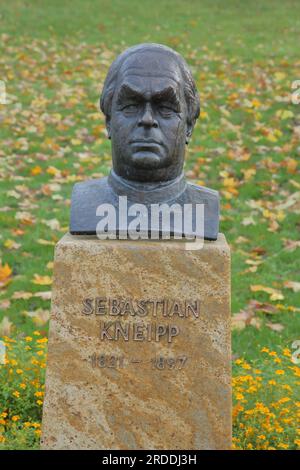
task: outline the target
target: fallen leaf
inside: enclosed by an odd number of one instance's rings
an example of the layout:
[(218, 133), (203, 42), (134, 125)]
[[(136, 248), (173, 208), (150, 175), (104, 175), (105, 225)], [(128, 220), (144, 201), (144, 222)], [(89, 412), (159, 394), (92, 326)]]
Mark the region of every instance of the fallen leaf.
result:
[(247, 306), (238, 313), (233, 315), (232, 320), (232, 328), (241, 330), (250, 325), (258, 329), (261, 327), (261, 319), (256, 316), (256, 312), (263, 303), (257, 301), (253, 299), (249, 302)]
[(42, 245), (43, 245), (47, 246), (45, 245), (54, 246), (55, 244), (55, 242), (53, 241), (46, 240), (42, 239), (38, 239), (37, 242), (38, 243)]
[(9, 239), (8, 239), (4, 242), (4, 246), (8, 249), (17, 249), (22, 245), (18, 243), (13, 240)]
[(300, 290), (300, 282), (292, 281), (285, 281), (283, 284), (285, 288), (287, 288), (291, 289), (295, 292), (299, 292)]
[(246, 226), (251, 225), (256, 225), (256, 223), (252, 216), (248, 217), (247, 217), (243, 219), (242, 224), (242, 225)]
[(250, 239), (247, 238), (242, 236), (240, 236), (234, 241), (239, 244), (246, 243), (250, 242)]
[(300, 248), (300, 240), (293, 240), (285, 239), (284, 242), (284, 246), (287, 251), (293, 251), (297, 248)]
[(0, 308), (1, 310), (5, 310), (9, 308), (11, 303), (9, 299), (4, 299), (0, 300)]
[(33, 295), (35, 297), (41, 298), (43, 300), (50, 300), (51, 298), (51, 293), (52, 295), (51, 291), (45, 291), (43, 292), (38, 292)]
[(7, 263), (3, 265), (2, 264), (0, 261), (0, 288), (2, 288), (6, 286), (11, 280), (12, 269), (10, 267)]
[(60, 224), (58, 220), (56, 219), (52, 219), (48, 220), (43, 220), (42, 222), (46, 225), (52, 229), (50, 230), (60, 230)]
[(270, 296), (270, 300), (274, 300), (272, 301), (279, 300), (283, 300), (284, 298), (283, 294), (278, 290), (270, 287), (266, 287), (261, 285), (251, 285), (250, 288), (252, 292), (257, 292), (262, 291), (268, 293)]
[(31, 175), (35, 176), (40, 174), (42, 172), (42, 168), (40, 166), (36, 166), (32, 168), (31, 171)]
[(47, 276), (43, 276), (36, 274), (34, 274), (34, 280), (30, 281), (33, 283), (37, 285), (51, 285), (52, 283), (52, 278), (50, 276), (46, 275)]
[(37, 326), (41, 326), (43, 325), (49, 320), (50, 314), (49, 310), (39, 309), (35, 311), (25, 312), (25, 315), (31, 318)]
[(12, 295), (12, 299), (19, 299), (26, 300), (32, 297), (33, 294), (30, 292), (21, 291), (17, 291)]
[(283, 330), (284, 328), (284, 326), (283, 325), (279, 323), (274, 323), (268, 322), (267, 321), (266, 326), (269, 328), (274, 331), (279, 332)]
[(0, 337), (3, 336), (10, 336), (13, 328), (13, 324), (9, 319), (7, 316), (5, 316), (0, 323)]

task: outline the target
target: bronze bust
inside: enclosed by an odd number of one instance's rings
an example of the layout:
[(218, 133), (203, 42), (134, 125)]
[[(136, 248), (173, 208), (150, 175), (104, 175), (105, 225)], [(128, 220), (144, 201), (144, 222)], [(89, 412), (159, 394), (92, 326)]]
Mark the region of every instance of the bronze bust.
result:
[[(105, 116), (108, 135), (112, 145), (112, 169), (108, 177), (88, 181), (75, 184), (72, 195), (71, 208), (70, 233), (78, 235), (95, 234), (98, 221), (97, 207), (102, 204), (112, 204), (119, 211), (119, 196), (127, 196), (129, 206), (137, 203), (147, 205), (165, 203), (171, 205), (200, 204), (204, 205), (204, 239), (217, 240), (219, 225), (219, 196), (217, 191), (186, 182), (183, 171), (185, 148), (191, 137), (195, 123), (200, 113), (200, 101), (196, 86), (186, 62), (177, 52), (163, 45), (149, 43), (131, 47), (118, 56), (109, 69), (104, 85), (100, 101), (100, 107)], [(159, 226), (158, 231), (160, 235), (164, 233), (164, 226)], [(182, 236), (189, 235), (183, 231)]]

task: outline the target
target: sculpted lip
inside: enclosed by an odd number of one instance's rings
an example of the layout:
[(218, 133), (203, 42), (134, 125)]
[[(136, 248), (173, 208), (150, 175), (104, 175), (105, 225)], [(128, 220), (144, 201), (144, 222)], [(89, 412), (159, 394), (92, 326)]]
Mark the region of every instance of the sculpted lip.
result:
[(161, 145), (161, 142), (156, 141), (151, 139), (137, 139), (135, 140), (131, 140), (130, 143), (133, 144), (137, 144), (145, 146), (146, 145)]

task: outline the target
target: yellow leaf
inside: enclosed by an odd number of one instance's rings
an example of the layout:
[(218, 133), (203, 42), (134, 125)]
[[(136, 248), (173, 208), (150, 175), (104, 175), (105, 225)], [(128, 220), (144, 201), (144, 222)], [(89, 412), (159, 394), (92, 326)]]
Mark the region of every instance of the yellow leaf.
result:
[(50, 166), (49, 168), (48, 166), (47, 173), (54, 176), (57, 176), (61, 174), (60, 170), (54, 167), (55, 166)]
[(0, 288), (3, 287), (4, 287), (10, 282), (11, 278), (12, 270), (8, 264), (2, 265), (0, 262)]
[(276, 289), (269, 287), (268, 287), (261, 285), (251, 285), (250, 288), (252, 292), (256, 292), (261, 291), (268, 293), (270, 296), (270, 300), (283, 300), (284, 298), (283, 294), (279, 291)]
[(251, 179), (256, 173), (256, 169), (254, 168), (250, 168), (248, 169), (242, 169), (242, 174), (243, 172), (245, 181), (247, 181)]
[(83, 144), (81, 143), (83, 142), (79, 139), (74, 139), (76, 138), (72, 139), (71, 140), (71, 144), (75, 146)]
[(41, 276), (37, 274), (34, 274), (34, 280), (32, 280), (32, 283), (39, 285), (48, 285), (52, 284), (52, 281), (51, 277), (47, 276)]
[(20, 244), (15, 242), (14, 240), (9, 239), (4, 242), (4, 246), (8, 249), (17, 249), (21, 246)]
[(274, 76), (276, 81), (279, 81), (283, 80), (286, 76), (287, 75), (283, 72), (275, 72)]
[(277, 142), (278, 139), (276, 138), (274, 134), (270, 134), (267, 136), (267, 140), (269, 140), (271, 142)]
[(55, 242), (54, 241), (50, 241), (42, 239), (38, 239), (37, 242), (38, 243), (42, 245), (47, 245), (51, 246), (55, 245)]
[(277, 116), (282, 120), (289, 119), (287, 118), (291, 118), (295, 115), (294, 114), (292, 111), (288, 110), (278, 110), (276, 113)]
[(34, 176), (39, 175), (42, 171), (41, 167), (40, 166), (36, 166), (31, 169), (31, 174)]

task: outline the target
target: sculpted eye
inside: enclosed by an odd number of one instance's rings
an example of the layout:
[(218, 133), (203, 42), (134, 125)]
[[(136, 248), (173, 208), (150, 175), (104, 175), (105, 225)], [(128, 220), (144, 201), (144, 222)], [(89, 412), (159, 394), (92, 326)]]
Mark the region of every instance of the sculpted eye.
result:
[(130, 114), (136, 112), (138, 109), (138, 105), (136, 104), (131, 104), (124, 106), (122, 109), (122, 111), (128, 114)]
[(162, 116), (167, 117), (171, 116), (175, 111), (174, 110), (174, 109), (168, 106), (160, 106), (159, 108), (159, 112), (160, 112)]

